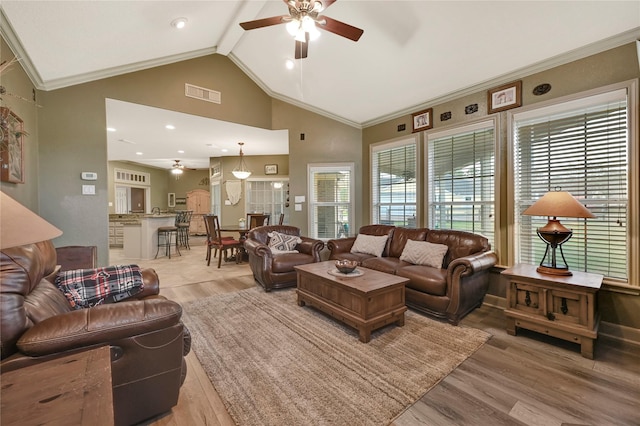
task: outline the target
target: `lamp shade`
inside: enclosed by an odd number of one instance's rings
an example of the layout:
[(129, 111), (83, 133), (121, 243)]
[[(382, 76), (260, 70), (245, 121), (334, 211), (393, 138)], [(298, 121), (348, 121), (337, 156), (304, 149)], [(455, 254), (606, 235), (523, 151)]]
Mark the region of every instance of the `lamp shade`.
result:
[(523, 211), (522, 215), (557, 217), (584, 218), (596, 218), (587, 208), (568, 192), (564, 191), (550, 191), (540, 198), (530, 207)]
[(62, 231), (49, 223), (25, 207), (3, 192), (0, 192), (0, 249), (9, 248), (49, 240), (62, 235)]

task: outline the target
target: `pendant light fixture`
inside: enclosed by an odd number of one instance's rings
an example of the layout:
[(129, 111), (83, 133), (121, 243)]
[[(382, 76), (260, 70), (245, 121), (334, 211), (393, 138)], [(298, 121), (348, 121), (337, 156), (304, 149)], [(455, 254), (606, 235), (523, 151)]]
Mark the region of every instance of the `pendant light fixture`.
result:
[(252, 173), (252, 172), (248, 170), (245, 163), (243, 158), (244, 154), (243, 155), (242, 147), (244, 144), (243, 142), (239, 142), (240, 148), (240, 160), (238, 165), (232, 172), (233, 175), (237, 178), (243, 180), (248, 178)]

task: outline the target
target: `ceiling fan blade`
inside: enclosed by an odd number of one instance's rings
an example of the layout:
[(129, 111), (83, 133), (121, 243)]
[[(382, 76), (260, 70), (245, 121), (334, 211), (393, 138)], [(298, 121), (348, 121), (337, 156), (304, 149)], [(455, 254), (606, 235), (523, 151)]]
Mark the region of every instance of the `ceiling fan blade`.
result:
[(309, 38), (309, 34), (305, 33), (306, 42), (296, 41), (295, 42), (295, 59), (302, 59), (306, 58), (308, 54)]
[(317, 27), (357, 42), (362, 35), (364, 31), (358, 28), (334, 19), (324, 16), (322, 16), (318, 21)]
[(275, 16), (273, 17), (249, 21), (238, 24), (245, 30), (250, 30), (269, 26), (276, 25), (286, 22), (290, 17), (288, 16)]
[(325, 10), (330, 6), (338, 0), (319, 0), (323, 7), (322, 10)]

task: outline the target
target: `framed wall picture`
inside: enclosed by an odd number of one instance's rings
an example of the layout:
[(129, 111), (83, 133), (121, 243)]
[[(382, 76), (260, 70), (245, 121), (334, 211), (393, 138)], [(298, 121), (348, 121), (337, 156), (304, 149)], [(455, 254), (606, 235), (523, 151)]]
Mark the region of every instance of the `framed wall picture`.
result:
[(416, 132), (433, 128), (433, 110), (434, 109), (431, 108), (412, 114), (413, 128), (413, 132)]
[(518, 81), (494, 88), (488, 91), (488, 113), (490, 114), (521, 106), (522, 104), (522, 81)]
[(264, 171), (265, 175), (273, 175), (278, 174), (278, 165), (276, 164), (267, 164), (266, 166), (265, 164)]
[(0, 178), (2, 181), (14, 183), (24, 183), (24, 164), (23, 141), (24, 132), (23, 121), (14, 113), (5, 107), (0, 107), (0, 136), (1, 144), (0, 148), (1, 154), (1, 161)]

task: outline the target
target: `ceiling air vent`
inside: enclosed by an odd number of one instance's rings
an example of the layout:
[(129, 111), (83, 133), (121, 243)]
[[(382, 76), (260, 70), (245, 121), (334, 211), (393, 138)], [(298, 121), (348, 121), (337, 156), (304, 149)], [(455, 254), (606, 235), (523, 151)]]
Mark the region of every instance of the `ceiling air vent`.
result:
[(214, 103), (221, 104), (221, 94), (220, 92), (186, 83), (185, 86), (185, 96), (210, 102)]

